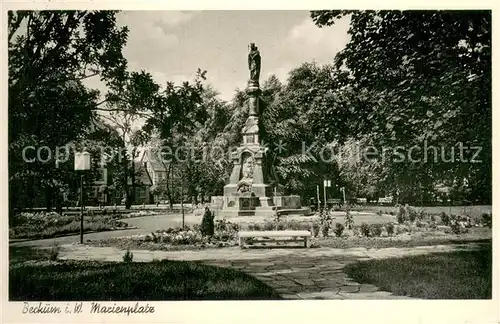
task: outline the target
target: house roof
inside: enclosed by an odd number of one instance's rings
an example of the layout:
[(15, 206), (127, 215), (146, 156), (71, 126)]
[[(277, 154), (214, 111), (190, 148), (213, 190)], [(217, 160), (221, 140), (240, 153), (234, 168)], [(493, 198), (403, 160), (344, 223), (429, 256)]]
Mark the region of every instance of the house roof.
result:
[(154, 171), (166, 172), (167, 171), (165, 165), (160, 161), (156, 155), (149, 151), (145, 151), (145, 152), (142, 157), (141, 161), (149, 163), (151, 167)]
[[(136, 174), (135, 177), (136, 182), (139, 183), (147, 185), (152, 185), (153, 183), (151, 178), (147, 171), (142, 162), (134, 162), (134, 170)], [(131, 181), (131, 179), (129, 176), (129, 181)]]

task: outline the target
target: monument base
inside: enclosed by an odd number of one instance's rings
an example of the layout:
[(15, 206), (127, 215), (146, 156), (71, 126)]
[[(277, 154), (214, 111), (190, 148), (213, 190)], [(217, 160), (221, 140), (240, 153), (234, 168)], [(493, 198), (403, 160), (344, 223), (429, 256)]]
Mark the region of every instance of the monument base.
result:
[(282, 215), (307, 215), (311, 212), (309, 208), (302, 208), (300, 202), (300, 196), (284, 196), (262, 197), (239, 195), (234, 195), (230, 196), (213, 196), (211, 199), (212, 208), (219, 210), (218, 214), (219, 218), (228, 218), (240, 216), (251, 216), (274, 217), (277, 210), (280, 211)]

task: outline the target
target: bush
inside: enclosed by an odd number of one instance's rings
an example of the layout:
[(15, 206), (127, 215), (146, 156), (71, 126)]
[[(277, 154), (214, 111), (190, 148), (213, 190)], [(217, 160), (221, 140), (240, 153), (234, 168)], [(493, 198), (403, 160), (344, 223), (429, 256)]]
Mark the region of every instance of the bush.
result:
[(348, 204), (345, 204), (345, 209), (344, 209), (346, 214), (345, 219), (345, 228), (349, 230), (351, 230), (352, 229), (354, 225), (354, 221), (353, 217), (350, 212), (350, 208)]
[(203, 216), (201, 226), (201, 234), (204, 236), (213, 236), (214, 234), (214, 217), (215, 217), (214, 213), (209, 211), (210, 210), (206, 210)]
[(382, 216), (383, 214), (382, 210), (378, 210), (376, 214), (379, 216)]
[(468, 229), (462, 228), (462, 227), (459, 222), (460, 221), (455, 220), (451, 220), (453, 221), (450, 221), (450, 225), (451, 231), (455, 234), (460, 234), (468, 231), (466, 230)]
[(408, 219), (409, 217), (410, 222), (414, 222), (417, 218), (418, 217), (418, 213), (415, 209), (411, 207), (407, 207)]
[(289, 220), (291, 221), (283, 222), (281, 222), (285, 224), (285, 226), (286, 229), (295, 230), (308, 230), (312, 227), (311, 226), (309, 222), (302, 222), (294, 220)]
[(403, 224), (406, 220), (406, 210), (404, 206), (400, 206), (397, 215), (397, 220), (399, 224)]
[(386, 229), (389, 236), (392, 236), (394, 233), (394, 225), (392, 223), (388, 223), (387, 225), (386, 223)]
[(317, 237), (319, 235), (320, 227), (320, 222), (318, 221), (314, 221), (312, 224), (312, 232), (314, 233), (312, 233), (314, 237)]
[(201, 233), (201, 226), (198, 224), (194, 224), (193, 227), (193, 231)]
[(132, 262), (133, 260), (133, 253), (128, 249), (127, 249), (123, 257), (123, 262), (128, 263)]
[[(233, 223), (225, 219), (222, 219), (215, 221), (215, 232), (236, 232), (240, 229), (239, 228), (238, 224)], [(199, 224), (194, 224), (192, 230), (195, 232), (201, 232), (201, 228)], [(188, 227), (186, 230), (189, 229)]]
[(481, 222), (486, 226), (490, 228), (492, 228), (492, 214), (490, 213), (483, 213), (481, 216)]
[(421, 220), (426, 220), (427, 218), (427, 214), (423, 209), (419, 209), (417, 213), (417, 219), (423, 221)]
[(49, 259), (52, 261), (56, 261), (58, 258), (59, 253), (60, 251), (60, 247), (58, 245), (54, 245), (56, 246), (51, 247), (49, 255)]
[(361, 234), (366, 237), (369, 237), (370, 235), (370, 226), (366, 223), (363, 222), (361, 225), (360, 230), (361, 230)]
[(382, 225), (380, 224), (372, 224), (370, 233), (371, 231), (372, 236), (376, 237), (380, 237), (382, 233)]
[(441, 220), (442, 224), (448, 226), (450, 225), (450, 217), (444, 212), (442, 212), (440, 216)]
[(342, 234), (344, 230), (344, 225), (340, 223), (336, 223), (335, 229), (334, 232), (337, 237), (341, 237)]
[(397, 235), (402, 234), (408, 231), (409, 231), (409, 230), (406, 225), (402, 224), (400, 224), (396, 227), (395, 228), (395, 232)]
[(321, 229), (323, 237), (328, 237), (329, 232), (330, 228), (330, 223), (326, 222), (322, 224)]
[(214, 227), (214, 231), (217, 232), (225, 231), (227, 228), (227, 223), (226, 219), (220, 219), (216, 221), (215, 220)]
[(266, 221), (266, 222), (263, 227), (264, 227), (264, 230), (269, 231), (275, 230), (280, 224), (279, 222), (274, 222)]

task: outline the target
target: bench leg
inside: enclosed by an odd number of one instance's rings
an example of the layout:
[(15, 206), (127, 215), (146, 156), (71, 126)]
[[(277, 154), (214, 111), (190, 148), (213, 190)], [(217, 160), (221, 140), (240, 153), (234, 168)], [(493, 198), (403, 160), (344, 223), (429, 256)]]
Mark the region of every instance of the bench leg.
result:
[(310, 237), (305, 237), (304, 240), (304, 244), (306, 248), (309, 248), (310, 246)]
[(240, 237), (239, 240), (239, 245), (242, 250), (244, 247), (244, 238)]

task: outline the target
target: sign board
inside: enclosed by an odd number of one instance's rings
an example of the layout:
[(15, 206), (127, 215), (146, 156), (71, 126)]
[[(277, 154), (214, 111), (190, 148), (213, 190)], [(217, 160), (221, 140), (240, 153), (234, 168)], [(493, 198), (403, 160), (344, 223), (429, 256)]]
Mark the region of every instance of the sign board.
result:
[(90, 153), (86, 152), (76, 152), (75, 155), (74, 163), (75, 169), (76, 171), (85, 170), (90, 170)]

